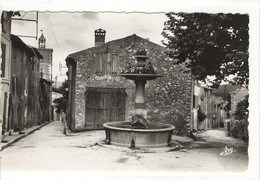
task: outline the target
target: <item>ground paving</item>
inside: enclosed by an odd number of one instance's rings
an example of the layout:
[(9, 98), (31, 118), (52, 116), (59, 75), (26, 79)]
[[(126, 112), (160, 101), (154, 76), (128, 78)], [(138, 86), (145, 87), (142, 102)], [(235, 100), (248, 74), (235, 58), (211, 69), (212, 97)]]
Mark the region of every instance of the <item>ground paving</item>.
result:
[(14, 170), (29, 170), (33, 171), (38, 170), (57, 171), (62, 170), (85, 171), (132, 172), (136, 171), (141, 172), (209, 172), (215, 173), (218, 172), (243, 172), (247, 170), (248, 164), (247, 143), (227, 136), (225, 130), (209, 130), (199, 134), (199, 140), (195, 141), (187, 137), (173, 136), (174, 142), (180, 145), (179, 148), (171, 149), (166, 149), (158, 151), (140, 151), (127, 148), (121, 148), (104, 144), (105, 133), (103, 130), (95, 131), (90, 131), (73, 134), (68, 136), (64, 135), (62, 123), (58, 121), (55, 121), (50, 123), (26, 137), (15, 143), (1, 152), (1, 171)]

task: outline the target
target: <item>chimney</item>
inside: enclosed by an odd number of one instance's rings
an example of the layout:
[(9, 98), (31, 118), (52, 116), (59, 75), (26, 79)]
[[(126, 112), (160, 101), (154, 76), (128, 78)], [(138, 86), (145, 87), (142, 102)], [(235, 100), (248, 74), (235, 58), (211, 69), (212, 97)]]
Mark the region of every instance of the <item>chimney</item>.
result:
[(100, 28), (94, 31), (95, 35), (95, 46), (97, 46), (105, 44), (105, 39), (106, 31)]

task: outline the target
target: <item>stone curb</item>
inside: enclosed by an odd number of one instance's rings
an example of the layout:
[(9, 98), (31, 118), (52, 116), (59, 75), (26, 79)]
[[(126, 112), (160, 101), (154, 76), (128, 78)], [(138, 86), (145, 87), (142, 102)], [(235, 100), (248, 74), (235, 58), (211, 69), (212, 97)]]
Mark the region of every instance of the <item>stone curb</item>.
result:
[(63, 134), (66, 136), (78, 136), (74, 133), (70, 131), (72, 130), (68, 130), (70, 129), (68, 128), (66, 120), (65, 120), (62, 122), (63, 126)]
[(69, 129), (68, 129), (66, 120), (65, 120), (62, 122), (63, 126), (63, 134), (67, 136), (70, 136), (71, 135)]
[(23, 138), (29, 135), (37, 130), (38, 130), (44, 126), (50, 123), (51, 122), (47, 122), (43, 124), (42, 124), (37, 127), (32, 127), (32, 129), (31, 129), (27, 132), (26, 132), (23, 134), (22, 134), (19, 136), (9, 141), (5, 144), (3, 145), (1, 145), (1, 151), (2, 151), (7, 148), (11, 146), (13, 144), (17, 142)]
[(162, 153), (176, 151), (181, 149), (183, 147), (177, 142), (173, 142), (173, 146), (171, 147), (167, 147), (151, 148), (142, 148), (132, 149), (128, 147), (122, 147), (113, 145), (109, 145), (104, 142), (105, 141), (101, 141), (97, 143), (97, 144), (102, 147), (107, 148), (124, 152), (139, 153)]

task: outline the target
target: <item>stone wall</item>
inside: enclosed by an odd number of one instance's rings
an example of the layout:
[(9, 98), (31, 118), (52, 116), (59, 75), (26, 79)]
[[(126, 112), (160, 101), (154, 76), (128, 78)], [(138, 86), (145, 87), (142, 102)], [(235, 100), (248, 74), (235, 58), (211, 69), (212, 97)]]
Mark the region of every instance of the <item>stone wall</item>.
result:
[(165, 122), (172, 124), (176, 121), (185, 119), (189, 121), (191, 96), (191, 77), (189, 73), (184, 73), (183, 70), (186, 70), (184, 65), (175, 65), (173, 60), (168, 58), (164, 53), (165, 49), (163, 47), (142, 38), (134, 34), (125, 38), (112, 41), (100, 46), (92, 48), (69, 55), (72, 58), (77, 62), (76, 77), (75, 117), (75, 128), (78, 130), (84, 129), (85, 117), (85, 95), (86, 87), (125, 87), (127, 91), (126, 120), (130, 120), (131, 111), (133, 108), (135, 87), (134, 82), (118, 76), (114, 74), (108, 74), (101, 76), (97, 72), (100, 68), (100, 54), (116, 54), (115, 62), (117, 71), (123, 68), (130, 62), (134, 62), (135, 58), (134, 56), (137, 49), (143, 47), (147, 50), (148, 62), (152, 62), (158, 74), (164, 75), (162, 77), (152, 81), (148, 81), (146, 85), (146, 99), (150, 121)]
[(43, 57), (40, 62), (40, 71), (42, 74), (41, 73), (42, 78), (46, 79), (50, 81), (52, 80), (52, 61), (53, 57), (52, 52), (53, 54), (53, 49), (43, 48), (38, 48), (37, 50), (40, 52)]
[[(44, 117), (50, 117), (50, 111), (51, 99), (49, 99), (51, 90), (51, 83), (52, 82), (48, 81), (48, 91), (45, 91), (44, 86), (42, 86), (42, 81), (47, 81), (40, 79), (40, 61), (41, 55), (25, 44), (19, 37), (12, 35), (12, 55), (11, 62), (12, 60), (11, 72), (10, 101), (9, 126), (9, 130), (12, 129), (15, 131), (21, 131), (25, 129), (33, 126), (38, 125), (45, 121), (49, 121)], [(45, 108), (44, 104), (48, 104), (46, 108)]]
[(41, 63), (52, 63), (52, 57), (53, 49), (45, 48), (37, 48), (37, 49), (43, 57), (43, 59), (41, 59)]

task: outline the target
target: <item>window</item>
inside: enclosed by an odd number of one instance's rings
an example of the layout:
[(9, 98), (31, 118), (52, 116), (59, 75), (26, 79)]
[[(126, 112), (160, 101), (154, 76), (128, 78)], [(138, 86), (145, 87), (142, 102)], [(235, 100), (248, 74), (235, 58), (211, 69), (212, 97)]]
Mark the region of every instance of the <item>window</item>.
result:
[(8, 96), (6, 91), (4, 94), (4, 102), (3, 117), (3, 121), (2, 128), (5, 129), (6, 129), (6, 122), (7, 124), (6, 120), (7, 121), (6, 117), (7, 113), (7, 108)]
[(102, 69), (103, 64), (102, 61), (103, 57), (102, 59), (102, 54), (99, 54), (95, 57), (97, 57), (97, 61), (96, 59), (98, 66), (96, 67), (97, 69), (97, 75), (102, 75), (102, 71), (103, 67)]
[(2, 59), (1, 68), (1, 77), (5, 77), (5, 73), (6, 59), (6, 44), (1, 44)]
[(113, 54), (109, 53), (107, 55), (107, 74), (111, 74), (112, 70), (112, 66), (113, 62), (112, 55)]
[(6, 33), (6, 29), (7, 25), (6, 22), (7, 16), (7, 12), (3, 12), (1, 16), (2, 32), (5, 33)]
[(96, 74), (101, 76), (104, 75), (110, 75), (116, 73), (117, 69), (117, 65), (118, 57), (116, 54), (112, 53), (102, 53), (104, 54), (100, 54), (96, 55)]
[(117, 65), (118, 61), (118, 56), (115, 54), (113, 54), (112, 57), (113, 61), (112, 62), (112, 74), (116, 74), (117, 73), (118, 63)]

